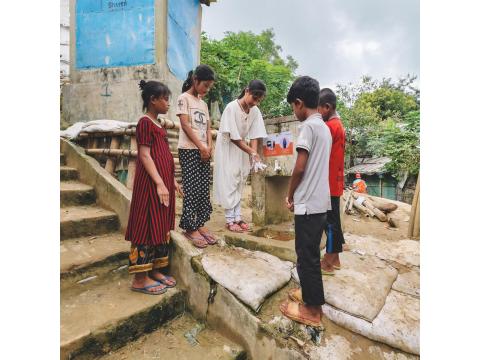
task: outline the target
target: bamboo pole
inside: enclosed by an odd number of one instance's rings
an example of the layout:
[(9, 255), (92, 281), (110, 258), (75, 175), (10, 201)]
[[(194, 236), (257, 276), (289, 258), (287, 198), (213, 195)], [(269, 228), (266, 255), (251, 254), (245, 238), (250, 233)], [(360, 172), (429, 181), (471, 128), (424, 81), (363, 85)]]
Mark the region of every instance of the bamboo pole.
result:
[(408, 237), (414, 239), (419, 239), (420, 231), (420, 221), (419, 216), (420, 218), (419, 202), (420, 180), (420, 173), (417, 178), (417, 182), (413, 200), (412, 202), (412, 206), (410, 214), (410, 218), (408, 232)]
[[(110, 174), (113, 174), (115, 169), (116, 161), (116, 157), (113, 157), (109, 156), (106, 163), (105, 168)], [(118, 149), (120, 146), (120, 142), (121, 138), (117, 136), (113, 136), (111, 140), (110, 147), (111, 150)]]
[[(137, 160), (132, 157), (129, 159), (126, 186), (129, 189), (133, 189), (134, 179), (136, 171), (136, 161)], [(132, 136), (130, 140), (130, 150), (135, 151), (137, 151), (137, 146), (136, 137)]]
[(117, 156), (121, 156), (136, 157), (137, 155), (137, 150), (125, 149), (86, 149), (85, 152), (89, 155), (98, 155)]

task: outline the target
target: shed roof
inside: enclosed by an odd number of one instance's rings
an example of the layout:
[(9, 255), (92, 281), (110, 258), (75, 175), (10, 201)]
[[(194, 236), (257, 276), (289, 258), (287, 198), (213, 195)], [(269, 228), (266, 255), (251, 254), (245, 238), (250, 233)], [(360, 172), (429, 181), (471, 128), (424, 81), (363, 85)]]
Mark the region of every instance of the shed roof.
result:
[(345, 172), (348, 174), (353, 174), (358, 173), (367, 175), (371, 175), (378, 174), (387, 172), (386, 171), (384, 166), (392, 160), (388, 157), (379, 157), (375, 158), (366, 158), (362, 159), (360, 163), (350, 168)]

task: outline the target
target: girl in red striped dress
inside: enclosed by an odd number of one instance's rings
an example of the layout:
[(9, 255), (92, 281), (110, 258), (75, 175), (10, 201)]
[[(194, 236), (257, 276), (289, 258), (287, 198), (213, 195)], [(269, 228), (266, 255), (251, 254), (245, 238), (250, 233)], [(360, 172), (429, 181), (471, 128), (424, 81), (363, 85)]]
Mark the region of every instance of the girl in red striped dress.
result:
[(174, 160), (169, 148), (166, 129), (162, 128), (157, 119), (158, 115), (167, 113), (169, 106), (169, 97), (171, 93), (167, 86), (159, 82), (142, 80), (139, 85), (142, 92), (143, 108), (146, 113), (138, 122), (136, 129), (136, 139), (139, 148), (128, 224), (125, 239), (131, 242), (131, 249), (129, 259), (129, 273), (134, 275), (131, 290), (154, 295), (163, 293), (170, 287), (174, 287), (176, 283), (174, 278), (165, 274), (165, 269), (168, 265), (168, 260), (170, 237), (170, 230), (174, 230), (175, 214), (175, 191), (183, 194), (181, 189), (174, 177)]

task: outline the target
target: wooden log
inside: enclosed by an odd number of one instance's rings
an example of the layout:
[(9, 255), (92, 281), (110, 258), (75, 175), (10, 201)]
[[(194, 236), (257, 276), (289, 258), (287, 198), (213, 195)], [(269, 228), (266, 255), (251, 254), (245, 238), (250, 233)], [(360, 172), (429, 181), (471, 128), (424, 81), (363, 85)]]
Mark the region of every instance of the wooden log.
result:
[(350, 202), (348, 206), (348, 210), (346, 210), (350, 213), (351, 213), (353, 208), (354, 200), (353, 195), (350, 199)]
[[(111, 174), (113, 174), (115, 169), (116, 161), (116, 157), (108, 157), (105, 167), (106, 170)], [(118, 149), (120, 146), (121, 137), (115, 136), (111, 139), (110, 147), (111, 151), (113, 149)]]
[(370, 214), (368, 209), (362, 205), (358, 203), (359, 202), (353, 200), (353, 206), (358, 210), (364, 215), (373, 217), (374, 216), (373, 212), (372, 214)]
[(387, 220), (387, 216), (381, 211), (373, 206), (373, 204), (367, 199), (364, 200), (363, 205), (373, 212), (378, 219), (383, 222), (386, 222)]
[(385, 213), (389, 213), (394, 211), (399, 207), (395, 204), (390, 202), (384, 201), (380, 201), (377, 199), (373, 199), (372, 197), (368, 197), (368, 198), (374, 207)]
[[(133, 189), (134, 180), (136, 169), (136, 159), (132, 157), (129, 159), (127, 176), (126, 187), (129, 189)], [(130, 140), (130, 150), (133, 151), (137, 151), (137, 146), (136, 137), (132, 136)]]
[(352, 191), (347, 191), (348, 193), (346, 197), (344, 206), (342, 214), (343, 213), (345, 213), (348, 207), (350, 199), (352, 198)]

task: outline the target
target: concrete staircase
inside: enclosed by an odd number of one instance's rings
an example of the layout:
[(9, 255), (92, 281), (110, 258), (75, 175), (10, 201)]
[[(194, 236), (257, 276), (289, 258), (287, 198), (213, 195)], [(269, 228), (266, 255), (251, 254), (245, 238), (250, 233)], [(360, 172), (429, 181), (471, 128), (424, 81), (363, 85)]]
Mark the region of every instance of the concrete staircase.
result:
[[(95, 359), (103, 356), (126, 359), (142, 357), (143, 350), (139, 349), (138, 341), (156, 344), (172, 323), (178, 326), (190, 326), (193, 320), (187, 315), (178, 317), (186, 311), (186, 292), (178, 287), (168, 290), (164, 295), (152, 296), (133, 292), (129, 289), (131, 280), (127, 270), (129, 246), (119, 228), (119, 220), (116, 214), (98, 205), (94, 188), (81, 182), (77, 169), (66, 166), (66, 157), (60, 154), (60, 170), (61, 184), (60, 188), (61, 210), (60, 230), (61, 238), (60, 248), (61, 256), (60, 272), (61, 282), (61, 359)], [(200, 350), (204, 358), (239, 359), (245, 357), (245, 352), (212, 330), (209, 336), (218, 340), (216, 344)], [(196, 359), (190, 355), (193, 350), (181, 333), (175, 337), (175, 343), (165, 342), (173, 358)], [(222, 351), (220, 344), (225, 344), (231, 352)], [(160, 351), (152, 345), (151, 351)], [(175, 323), (169, 321), (176, 318)]]

